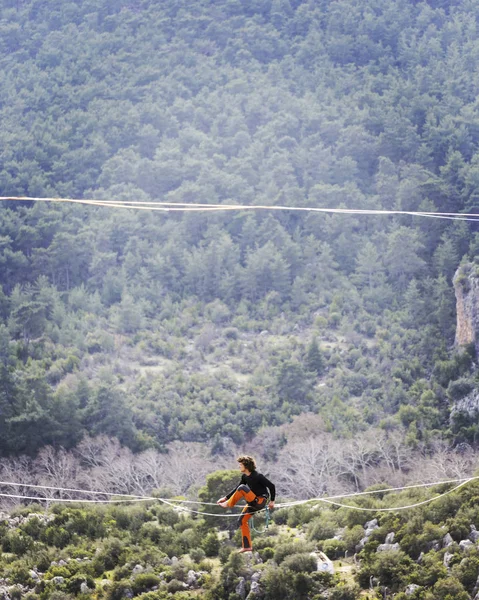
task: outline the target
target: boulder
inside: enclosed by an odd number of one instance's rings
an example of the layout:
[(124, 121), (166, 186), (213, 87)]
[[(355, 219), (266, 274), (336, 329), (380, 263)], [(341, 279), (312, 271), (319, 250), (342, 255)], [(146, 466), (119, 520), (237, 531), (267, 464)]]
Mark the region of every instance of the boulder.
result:
[(385, 544), (392, 544), (394, 543), (395, 533), (393, 532), (389, 532), (391, 533), (388, 533), (385, 540)]
[(378, 546), (377, 551), (377, 552), (392, 551), (396, 551), (400, 549), (399, 543), (389, 544), (385, 543)]
[(187, 578), (186, 582), (189, 587), (197, 587), (198, 583), (198, 574), (193, 570), (189, 570), (187, 574)]
[(443, 563), (445, 567), (446, 565), (446, 568), (449, 568), (450, 563), (454, 555), (451, 553), (447, 552), (444, 554)]
[(474, 546), (473, 542), (471, 540), (467, 539), (468, 540), (462, 540), (459, 542), (459, 546), (461, 550), (461, 551), (465, 551)]
[(479, 531), (477, 531), (475, 525), (471, 524), (470, 527), (471, 531), (469, 535), (469, 539), (474, 543), (477, 543), (479, 540)]
[(419, 585), (415, 584), (409, 584), (405, 589), (405, 594), (406, 596), (410, 596), (414, 594), (416, 590), (417, 590), (421, 587)]
[(246, 599), (247, 600), (254, 600), (261, 597), (262, 595), (262, 590), (261, 590), (259, 582), (255, 581), (252, 581), (250, 591)]
[(243, 600), (245, 600), (246, 596), (246, 589), (245, 578), (240, 576), (238, 584), (235, 589), (235, 593)]
[(86, 582), (82, 582), (80, 586), (80, 592), (83, 594), (87, 594), (92, 591), (88, 586)]
[(444, 537), (442, 541), (442, 547), (444, 548), (448, 547), (454, 543), (454, 542), (450, 534), (448, 532)]

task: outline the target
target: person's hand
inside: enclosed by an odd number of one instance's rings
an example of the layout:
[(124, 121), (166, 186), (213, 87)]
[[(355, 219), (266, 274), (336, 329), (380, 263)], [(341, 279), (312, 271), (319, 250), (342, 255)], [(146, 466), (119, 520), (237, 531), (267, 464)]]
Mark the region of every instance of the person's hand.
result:
[(268, 507), (270, 509), (274, 509), (275, 502), (274, 501), (270, 501)]
[(217, 504), (219, 504), (226, 501), (226, 497), (224, 497), (220, 498), (218, 501), (217, 499)]

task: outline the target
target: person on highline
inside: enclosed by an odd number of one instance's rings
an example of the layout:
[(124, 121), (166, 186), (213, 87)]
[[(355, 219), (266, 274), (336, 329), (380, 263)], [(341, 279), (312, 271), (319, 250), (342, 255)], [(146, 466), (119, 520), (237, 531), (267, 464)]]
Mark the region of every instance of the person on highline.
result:
[(264, 509), (268, 501), (268, 496), (270, 499), (268, 506), (270, 510), (274, 508), (275, 495), (275, 485), (271, 482), (263, 475), (256, 471), (256, 464), (254, 458), (247, 456), (240, 456), (237, 459), (242, 476), (238, 486), (225, 496), (216, 501), (218, 505), (224, 508), (231, 508), (236, 505), (239, 500), (244, 498), (247, 503), (238, 521), (238, 525), (241, 529), (242, 543), (242, 548), (238, 552), (252, 552), (251, 534), (248, 522), (252, 517), (254, 512)]

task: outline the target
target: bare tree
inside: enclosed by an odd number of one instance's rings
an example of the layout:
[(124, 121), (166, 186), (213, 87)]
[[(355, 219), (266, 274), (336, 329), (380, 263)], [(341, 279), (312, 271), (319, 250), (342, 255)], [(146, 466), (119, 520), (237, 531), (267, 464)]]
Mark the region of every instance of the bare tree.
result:
[(53, 489), (56, 488), (73, 488), (77, 487), (77, 477), (80, 465), (79, 462), (71, 452), (68, 452), (62, 448), (55, 450), (52, 446), (47, 446), (40, 451), (34, 462), (34, 469), (39, 483), (46, 486), (53, 485), (49, 492), (49, 497), (56, 496), (60, 498), (70, 498), (78, 496), (78, 494), (64, 490)]

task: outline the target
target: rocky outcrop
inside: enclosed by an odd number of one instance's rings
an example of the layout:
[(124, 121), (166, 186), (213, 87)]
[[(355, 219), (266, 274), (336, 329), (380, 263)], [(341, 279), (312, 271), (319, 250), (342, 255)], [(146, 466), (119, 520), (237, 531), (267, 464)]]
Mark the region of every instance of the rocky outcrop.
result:
[(470, 344), (474, 344), (477, 352), (479, 349), (479, 271), (477, 266), (470, 263), (462, 263), (456, 272), (453, 281), (456, 298), (457, 323), (455, 341), (455, 346), (462, 346)]
[(450, 419), (451, 424), (458, 413), (466, 414), (469, 418), (476, 418), (479, 412), (479, 390), (473, 390), (472, 392), (463, 398), (454, 403), (451, 408)]

